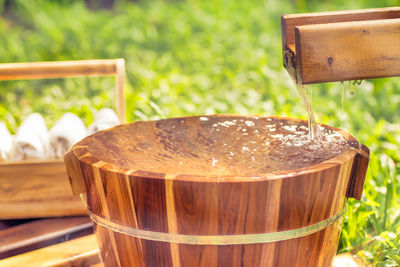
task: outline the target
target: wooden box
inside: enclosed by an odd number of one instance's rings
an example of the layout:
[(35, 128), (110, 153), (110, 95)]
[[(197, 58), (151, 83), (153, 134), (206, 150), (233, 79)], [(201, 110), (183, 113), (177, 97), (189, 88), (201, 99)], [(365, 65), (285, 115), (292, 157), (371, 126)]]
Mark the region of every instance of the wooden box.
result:
[[(0, 162), (0, 219), (6, 219), (27, 218), (61, 216), (82, 215), (87, 213), (82, 200), (77, 196), (73, 196), (62, 158), (53, 160), (37, 161), (5, 162)], [(125, 98), (124, 93), (125, 71), (125, 64), (123, 59), (111, 59), (109, 60), (91, 60), (44, 62), (18, 63), (8, 63), (0, 64), (0, 80), (32, 79), (55, 78), (90, 76), (116, 76), (116, 89), (117, 93), (116, 106), (117, 113), (121, 123), (125, 123)]]

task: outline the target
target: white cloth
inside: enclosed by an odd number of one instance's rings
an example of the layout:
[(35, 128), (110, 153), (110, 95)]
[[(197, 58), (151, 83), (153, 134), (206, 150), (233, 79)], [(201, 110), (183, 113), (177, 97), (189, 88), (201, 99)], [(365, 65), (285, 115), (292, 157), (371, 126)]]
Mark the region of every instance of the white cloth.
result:
[(13, 139), (5, 124), (1, 122), (0, 123), (0, 162), (10, 160), (13, 144)]
[(112, 109), (108, 108), (104, 108), (100, 110), (95, 114), (94, 122), (88, 127), (88, 134), (92, 134), (98, 131), (110, 128), (119, 124), (119, 120), (116, 114)]
[(74, 114), (70, 113), (65, 113), (56, 123), (49, 131), (50, 139), (50, 143), (52, 151), (52, 156), (56, 158), (62, 158), (67, 151), (77, 142), (84, 138), (86, 135), (86, 128), (80, 118)]
[(33, 159), (46, 159), (50, 157), (50, 150), (49, 135), (47, 127), (43, 118), (40, 114), (36, 113), (32, 113), (26, 118), (18, 129), (17, 134), (15, 140), (15, 152), (13, 156), (14, 160)]

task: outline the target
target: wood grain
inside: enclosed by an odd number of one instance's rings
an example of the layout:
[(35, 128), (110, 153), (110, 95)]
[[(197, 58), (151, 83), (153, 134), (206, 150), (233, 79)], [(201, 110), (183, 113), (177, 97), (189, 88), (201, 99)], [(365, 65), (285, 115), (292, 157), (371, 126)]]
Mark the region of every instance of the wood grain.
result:
[(18, 163), (0, 164), (0, 219), (33, 218), (53, 216), (83, 215), (87, 214), (85, 208), (79, 196), (73, 196), (70, 187), (67, 177), (64, 163), (60, 160), (53, 161), (21, 162)]
[(366, 79), (384, 77), (400, 76), (400, 17), (399, 19), (366, 21), (358, 22), (348, 22), (313, 25), (308, 25), (296, 27), (296, 36), (298, 36), (298, 40), (296, 44), (296, 51), (300, 70), (301, 80), (303, 84), (337, 81)]
[(346, 195), (349, 198), (354, 198), (358, 200), (361, 200), (362, 193), (364, 184), (369, 161), (369, 156), (370, 152), (368, 148), (364, 145), (362, 145), (361, 148), (360, 153), (357, 154), (355, 158), (355, 163), (354, 163), (350, 181), (348, 187)]
[(95, 76), (110, 75), (116, 74), (116, 60), (78, 60), (76, 61), (60, 61), (38, 62), (8, 63), (4, 63), (0, 64), (0, 79), (3, 80), (28, 79), (56, 78), (63, 77)]
[[(355, 164), (355, 157), (364, 151), (350, 149), (330, 159), (303, 169), (269, 173), (259, 177), (231, 177), (204, 175), (189, 175), (190, 168), (180, 173), (159, 173), (136, 169), (127, 169), (128, 164), (123, 160), (129, 154), (116, 154), (115, 143), (102, 142), (104, 136), (111, 136), (116, 133), (126, 149), (125, 153), (136, 153), (141, 144), (136, 144), (129, 134), (130, 125), (124, 125), (101, 133), (102, 138), (96, 140), (96, 135), (89, 137), (77, 144), (66, 156), (66, 165), (72, 184), (83, 185), (74, 187), (75, 193), (85, 193), (88, 206), (91, 212), (112, 222), (113, 228), (120, 224), (133, 228), (157, 232), (190, 235), (231, 235), (264, 233), (297, 229), (317, 223), (333, 216), (343, 209), (350, 180), (363, 179), (361, 170), (355, 173), (354, 168), (366, 168), (365, 164)], [(329, 266), (336, 252), (340, 230), (339, 221), (318, 232), (299, 238), (269, 243), (238, 245), (196, 245), (145, 240), (115, 231), (95, 223), (96, 234), (99, 241), (101, 253), (106, 266), (301, 266)], [(145, 124), (146, 136), (154, 142), (153, 150), (163, 151), (162, 146), (167, 146), (169, 150), (174, 145), (153, 138), (151, 131), (159, 131), (160, 124), (152, 122), (135, 122)], [(199, 117), (175, 118), (168, 122), (171, 126), (182, 120), (187, 120), (181, 125), (189, 125), (194, 129), (186, 129), (188, 133), (195, 134), (200, 122)], [(90, 148), (99, 149), (98, 142), (105, 146), (109, 145), (109, 155), (90, 153)], [(108, 162), (110, 155), (115, 155), (117, 164)], [(350, 177), (356, 173), (360, 173), (360, 177)], [(356, 140), (348, 134), (348, 140)], [(211, 120), (217, 116), (206, 116)]]
[(87, 267), (102, 266), (100, 257), (99, 256), (99, 250), (96, 239), (94, 235), (90, 235), (79, 238), (36, 250), (15, 256), (0, 261), (0, 267), (18, 267), (22, 266), (29, 267), (43, 266), (62, 267)]
[(384, 77), (400, 76), (400, 40), (398, 36), (400, 32), (400, 6), (391, 8), (385, 8), (317, 13), (282, 15), (282, 38), (284, 65), (290, 74), (298, 83), (307, 84), (326, 82), (364, 79)]
[(56, 218), (42, 219), (12, 227), (9, 228), (0, 232), (0, 259), (12, 256), (61, 242), (66, 240), (70, 240), (78, 237), (92, 233), (92, 224), (89, 218), (87, 216), (83, 217), (78, 217)]
[(285, 14), (281, 16), (282, 43), (284, 48), (288, 47), (295, 44), (295, 27), (305, 25), (323, 24), (341, 22), (357, 21), (378, 20), (400, 18), (400, 7), (390, 7), (388, 8), (379, 8), (365, 9), (341, 11), (319, 12), (312, 13), (292, 14)]

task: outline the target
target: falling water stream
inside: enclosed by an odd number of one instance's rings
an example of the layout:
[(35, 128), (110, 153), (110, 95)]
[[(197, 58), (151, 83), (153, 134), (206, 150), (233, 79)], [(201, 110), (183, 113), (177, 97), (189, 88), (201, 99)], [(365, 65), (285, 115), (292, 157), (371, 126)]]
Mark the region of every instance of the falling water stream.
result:
[(318, 140), (319, 136), (318, 127), (316, 127), (315, 122), (315, 118), (312, 107), (312, 89), (311, 85), (307, 85), (297, 84), (296, 86), (299, 93), (301, 97), (302, 98), (308, 114), (308, 122), (309, 140)]
[(344, 106), (345, 96), (346, 88), (344, 82), (341, 82), (341, 113), (340, 118), (341, 122), (340, 127), (343, 128), (344, 112)]
[[(303, 101), (308, 114), (308, 125), (309, 139), (310, 141), (315, 140), (313, 141), (318, 141), (320, 136), (319, 129), (315, 123), (315, 116), (312, 107), (312, 86), (308, 85), (298, 84), (297, 82), (296, 86), (297, 90)], [(357, 85), (360, 85), (362, 82), (362, 80), (351, 81), (341, 82), (341, 111), (340, 118), (341, 122), (340, 127), (343, 128), (344, 112), (344, 106), (346, 91), (352, 96), (356, 94)]]

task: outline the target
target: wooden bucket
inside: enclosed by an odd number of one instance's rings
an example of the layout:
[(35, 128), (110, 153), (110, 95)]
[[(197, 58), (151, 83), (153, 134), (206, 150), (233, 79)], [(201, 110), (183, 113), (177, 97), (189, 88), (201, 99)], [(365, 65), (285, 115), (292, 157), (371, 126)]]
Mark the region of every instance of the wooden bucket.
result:
[[(224, 115), (191, 117), (133, 123), (115, 127), (88, 137), (75, 145), (64, 158), (73, 191), (83, 197), (94, 224), (103, 260), (106, 266), (304, 266), (330, 266), (337, 249), (342, 217), (345, 211), (346, 198), (351, 197), (360, 199), (370, 152), (352, 136), (340, 130), (327, 127), (342, 134), (354, 146), (325, 161), (302, 168), (292, 170), (268, 172), (263, 175), (231, 175), (228, 165), (216, 170), (202, 170), (202, 176), (198, 171), (202, 163), (196, 147), (191, 141), (201, 143), (210, 151), (219, 151), (219, 145), (199, 131), (201, 123), (208, 120), (222, 119), (228, 121), (244, 119), (261, 120), (275, 119), (291, 123), (306, 123), (299, 120), (283, 118)], [(167, 153), (174, 153), (177, 165), (167, 167), (160, 158), (168, 157)], [(181, 139), (172, 138), (175, 132), (182, 134), (182, 130), (189, 137)], [(223, 134), (220, 140), (233, 140), (236, 135)], [(212, 158), (211, 167), (217, 159)], [(148, 144), (139, 140), (149, 140)], [(184, 160), (190, 156), (191, 161)]]

